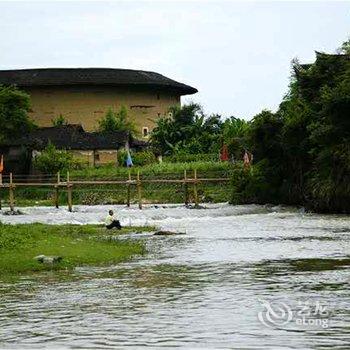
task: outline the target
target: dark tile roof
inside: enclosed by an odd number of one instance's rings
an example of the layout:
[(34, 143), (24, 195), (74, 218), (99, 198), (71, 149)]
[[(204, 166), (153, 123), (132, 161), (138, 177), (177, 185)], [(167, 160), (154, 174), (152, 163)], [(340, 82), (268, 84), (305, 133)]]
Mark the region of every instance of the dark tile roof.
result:
[(19, 87), (48, 86), (92, 85), (126, 86), (131, 87), (150, 87), (161, 90), (168, 90), (175, 91), (182, 95), (196, 93), (198, 90), (192, 87), (168, 78), (158, 73), (146, 71), (123, 69), (101, 68), (43, 68), (39, 69), (4, 70), (0, 70), (0, 84), (7, 85), (15, 85)]
[(113, 132), (104, 134), (96, 132), (91, 133), (85, 132), (81, 125), (71, 125), (38, 128), (27, 135), (10, 143), (13, 146), (23, 145), (33, 149), (40, 150), (46, 147), (49, 142), (50, 142), (60, 149), (82, 150), (111, 149), (118, 149), (125, 146), (125, 142), (129, 141), (131, 148), (135, 141), (135, 146), (140, 147), (140, 143), (141, 141), (132, 139), (127, 132)]

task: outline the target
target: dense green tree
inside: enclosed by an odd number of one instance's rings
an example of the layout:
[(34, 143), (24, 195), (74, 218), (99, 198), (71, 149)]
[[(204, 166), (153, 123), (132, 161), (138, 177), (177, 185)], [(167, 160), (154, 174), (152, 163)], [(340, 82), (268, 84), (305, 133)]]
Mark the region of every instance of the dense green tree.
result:
[[(350, 212), (350, 122), (348, 116), (350, 109), (350, 57), (347, 53), (348, 42), (342, 46), (342, 55), (330, 55), (322, 53), (316, 53), (316, 62), (311, 65), (300, 65), (297, 61), (293, 62), (293, 73), (289, 91), (283, 100), (276, 113), (265, 111), (256, 116), (250, 124), (248, 135), (248, 142), (259, 167), (259, 174), (262, 174), (270, 196), (260, 192), (259, 197), (269, 198), (270, 202), (281, 202), (293, 204), (303, 204), (319, 211)], [(254, 198), (245, 194), (251, 193), (252, 180), (247, 185), (246, 192), (242, 191), (242, 198)]]
[(137, 135), (138, 134), (135, 123), (129, 118), (127, 109), (125, 106), (121, 106), (120, 110), (116, 112), (111, 107), (107, 112), (105, 116), (99, 121), (99, 125), (98, 130), (101, 132), (105, 133), (117, 131), (124, 131), (128, 132), (133, 135)]
[(3, 143), (16, 137), (24, 135), (33, 129), (34, 125), (27, 115), (30, 108), (30, 96), (24, 92), (19, 90), (15, 87), (11, 87), (0, 86), (0, 143)]
[(72, 168), (74, 163), (72, 154), (64, 150), (58, 150), (53, 144), (49, 143), (35, 159), (34, 164), (35, 168), (44, 173), (50, 174), (54, 174), (60, 171), (66, 171)]
[(348, 40), (344, 42), (341, 46), (339, 50), (341, 54), (350, 54), (350, 39), (348, 39)]
[(329, 210), (329, 207), (336, 211), (350, 211), (350, 122), (349, 118), (350, 106), (350, 60), (343, 60), (343, 70), (339, 71), (333, 82), (322, 87), (320, 94), (320, 106), (318, 109), (317, 119), (309, 125), (311, 146), (310, 153), (313, 157), (312, 170), (309, 177), (309, 186), (310, 194), (313, 206), (320, 210)]
[(233, 168), (233, 179), (232, 186), (234, 190), (233, 202), (237, 203), (244, 202), (300, 204), (319, 211), (350, 212), (350, 40), (342, 45), (337, 54), (328, 54), (316, 52), (316, 61), (312, 64), (303, 65), (296, 60), (292, 61), (292, 74), (289, 90), (275, 113), (264, 109), (249, 122), (232, 117), (223, 122), (216, 116), (206, 118), (199, 105), (193, 104), (172, 109), (173, 118), (160, 119), (152, 136), (152, 143), (164, 154), (173, 154), (178, 152), (201, 153), (220, 148), (223, 143), (227, 144), (231, 155), (239, 160), (246, 149), (254, 154), (254, 166), (248, 169), (238, 162)]
[(176, 106), (171, 108), (169, 112), (169, 116), (158, 119), (155, 127), (151, 135), (151, 142), (153, 147), (158, 151), (164, 155), (171, 155), (180, 152), (185, 152), (193, 154), (218, 152), (220, 145), (220, 140), (222, 136), (222, 123), (219, 115), (214, 115), (206, 117), (200, 105), (192, 103), (180, 107)]
[(241, 160), (245, 150), (249, 148), (247, 141), (247, 137), (249, 128), (251, 124), (243, 119), (240, 119), (235, 117), (231, 117), (226, 119), (223, 123), (222, 130), (222, 136), (223, 142), (227, 145), (229, 150), (229, 154), (236, 160)]

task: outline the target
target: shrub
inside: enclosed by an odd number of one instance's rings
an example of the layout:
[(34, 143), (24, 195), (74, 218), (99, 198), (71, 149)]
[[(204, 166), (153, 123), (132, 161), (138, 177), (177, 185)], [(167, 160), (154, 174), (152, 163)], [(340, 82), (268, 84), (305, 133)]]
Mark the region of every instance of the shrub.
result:
[(44, 173), (53, 174), (51, 173), (56, 173), (59, 171), (65, 171), (75, 167), (74, 166), (75, 162), (72, 155), (66, 151), (62, 150), (57, 150), (53, 144), (49, 143), (45, 149), (41, 153), (41, 154), (36, 157), (34, 163), (35, 168)]
[[(142, 151), (138, 152), (131, 152), (131, 155), (134, 166), (143, 166), (155, 163), (156, 162), (156, 158), (153, 152), (149, 151)], [(118, 151), (118, 164), (121, 166), (126, 166), (127, 152), (126, 150), (120, 150), (122, 151)]]
[(121, 149), (123, 150), (118, 150), (117, 157), (119, 167), (120, 166), (126, 166), (127, 152), (125, 149)]
[(264, 164), (258, 164), (254, 165), (247, 169), (244, 166), (242, 162), (238, 162), (234, 164), (232, 174), (231, 180), (232, 190), (231, 204), (241, 204), (260, 203), (264, 203), (268, 202), (271, 198), (268, 191), (267, 185), (265, 179), (264, 168)]
[(53, 126), (63, 126), (68, 125), (68, 121), (64, 118), (62, 114), (59, 115), (59, 116), (51, 120)]
[(128, 132), (133, 135), (137, 135), (137, 130), (134, 121), (130, 120), (127, 110), (126, 106), (121, 106), (120, 110), (117, 112), (110, 108), (107, 112), (105, 116), (99, 121), (99, 132), (106, 133), (118, 131), (124, 131)]
[(132, 156), (133, 164), (136, 166), (143, 166), (155, 163), (157, 160), (153, 152), (149, 151), (140, 151), (142, 152), (137, 152), (132, 154)]

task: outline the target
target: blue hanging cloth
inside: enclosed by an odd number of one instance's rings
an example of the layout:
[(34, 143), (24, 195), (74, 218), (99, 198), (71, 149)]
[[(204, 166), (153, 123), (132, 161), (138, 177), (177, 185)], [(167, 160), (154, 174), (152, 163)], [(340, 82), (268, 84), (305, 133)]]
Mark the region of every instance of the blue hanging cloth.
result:
[(127, 167), (132, 167), (133, 165), (132, 159), (131, 156), (129, 149), (127, 152), (127, 156), (126, 163)]

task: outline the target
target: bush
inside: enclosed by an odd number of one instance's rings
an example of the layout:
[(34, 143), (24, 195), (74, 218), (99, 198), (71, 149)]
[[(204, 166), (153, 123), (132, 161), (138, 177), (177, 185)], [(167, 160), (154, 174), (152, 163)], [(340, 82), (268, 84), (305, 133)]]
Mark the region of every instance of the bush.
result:
[(47, 147), (41, 152), (41, 154), (36, 157), (34, 163), (35, 168), (44, 173), (51, 174), (56, 173), (59, 171), (66, 171), (74, 167), (75, 163), (76, 163), (73, 159), (73, 155), (65, 151), (61, 150), (57, 150), (53, 144), (49, 143)]
[(264, 168), (264, 164), (258, 164), (254, 165), (247, 169), (244, 167), (242, 162), (234, 164), (231, 180), (232, 190), (233, 190), (231, 199), (230, 204), (240, 204), (263, 203), (269, 202), (271, 198), (268, 191), (268, 186), (265, 180)]
[(153, 152), (149, 151), (140, 151), (142, 152), (137, 152), (132, 154), (132, 156), (133, 164), (136, 166), (143, 166), (155, 163), (157, 160)]
[(105, 116), (99, 121), (99, 131), (103, 133), (108, 133), (118, 131), (124, 131), (128, 132), (133, 135), (137, 135), (138, 134), (135, 122), (129, 118), (127, 109), (125, 106), (121, 106), (120, 110), (117, 112), (110, 108), (107, 112)]
[(53, 126), (63, 126), (68, 125), (68, 121), (64, 118), (62, 114), (59, 115), (59, 116), (51, 120)]
[(127, 152), (125, 149), (120, 149), (122, 150), (118, 150), (117, 155), (117, 159), (119, 167), (120, 166), (126, 166)]
[[(157, 161), (155, 156), (153, 152), (149, 151), (142, 151), (138, 152), (131, 152), (131, 156), (134, 166), (143, 166), (155, 163)], [(126, 166), (127, 152), (126, 150), (120, 150), (122, 151), (118, 151), (118, 164), (121, 166)]]

